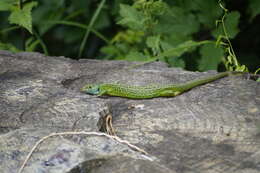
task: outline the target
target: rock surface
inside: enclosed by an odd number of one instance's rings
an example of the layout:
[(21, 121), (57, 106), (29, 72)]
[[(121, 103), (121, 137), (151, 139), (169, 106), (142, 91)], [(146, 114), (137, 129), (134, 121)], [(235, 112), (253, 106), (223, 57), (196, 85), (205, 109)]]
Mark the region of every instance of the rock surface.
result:
[(103, 136), (87, 135), (79, 135), (57, 136), (49, 138), (41, 143), (29, 159), (22, 172), (31, 173), (75, 173), (88, 172), (103, 173), (107, 172), (120, 173), (172, 172), (183, 173), (213, 173), (217, 172), (234, 173), (253, 173), (260, 172), (260, 84), (252, 80), (248, 80), (240, 76), (230, 76), (196, 88), (176, 97), (170, 98), (159, 98), (143, 100), (136, 100), (114, 97), (103, 97), (99, 98), (81, 93), (78, 91), (84, 84), (91, 83), (114, 82), (136, 85), (179, 83), (214, 74), (215, 72), (198, 73), (185, 71), (177, 68), (168, 68), (165, 64), (157, 62), (134, 68), (129, 68), (133, 63), (123, 61), (73, 60), (62, 57), (50, 57), (35, 53), (24, 53), (14, 54), (0, 50), (0, 173), (16, 173), (35, 143), (43, 137), (55, 132), (81, 131), (94, 132), (100, 132), (99, 124), (102, 117), (99, 113), (108, 109), (113, 118), (113, 126), (117, 135), (149, 153), (146, 155), (131, 148), (125, 144)]

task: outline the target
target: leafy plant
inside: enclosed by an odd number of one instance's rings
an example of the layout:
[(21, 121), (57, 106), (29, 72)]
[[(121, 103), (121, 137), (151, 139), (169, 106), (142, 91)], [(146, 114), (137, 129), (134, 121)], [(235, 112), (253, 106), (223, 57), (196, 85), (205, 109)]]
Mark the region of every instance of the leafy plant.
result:
[[(36, 1), (32, 1), (25, 3), (23, 1), (19, 0), (2, 0), (0, 3), (0, 11), (7, 11), (10, 13), (8, 19), (9, 23), (17, 25), (25, 29), (32, 34), (33, 33), (32, 24), (32, 19), (31, 12), (33, 8), (37, 6), (37, 2)], [(26, 51), (32, 51), (34, 46), (35, 48), (40, 42), (41, 41), (30, 38), (26, 41)], [(17, 52), (21, 51), (13, 45), (9, 43), (1, 43), (1, 49), (5, 49)], [(3, 31), (2, 32), (2, 33), (6, 32), (9, 30), (18, 29), (18, 27), (12, 27)]]
[(34, 1), (24, 4), (24, 6), (23, 7), (22, 1), (14, 0), (2, 0), (0, 3), (0, 11), (9, 11), (10, 13), (8, 19), (11, 25), (12, 24), (16, 24), (27, 29), (31, 34), (32, 32), (32, 19), (31, 14), (32, 8), (36, 6), (37, 4), (38, 3)]
[[(256, 45), (252, 51), (245, 46), (237, 48), (239, 39), (243, 38), (245, 42), (247, 37), (244, 27), (239, 26), (239, 24), (252, 24), (252, 29), (257, 28), (254, 20), (260, 12), (260, 3), (256, 0), (243, 1), (246, 10), (237, 9), (229, 12), (223, 7), (227, 4), (235, 9), (232, 0), (226, 0), (223, 2), (214, 1), (196, 0), (119, 0), (107, 1), (103, 0), (95, 1), (78, 0), (74, 1), (56, 0), (52, 1), (40, 0), (35, 1), (31, 0), (0, 0), (0, 16), (2, 20), (0, 22), (0, 49), (4, 49), (16, 52), (23, 50), (22, 41), (25, 45), (25, 51), (38, 51), (53, 55), (62, 55), (76, 58), (83, 57), (94, 57), (100, 59), (107, 59), (137, 61), (142, 61), (146, 63), (158, 60), (166, 62), (171, 66), (175, 66), (185, 68), (189, 70), (197, 70), (201, 71), (210, 70), (224, 70), (223, 67), (229, 70), (242, 71), (247, 71), (246, 66), (239, 63), (242, 62), (255, 71), (258, 64), (257, 55), (254, 51), (258, 49)], [(21, 28), (24, 28), (24, 34), (16, 31)], [(255, 35), (254, 46), (259, 40)], [(253, 33), (257, 35), (259, 29), (255, 29)], [(237, 34), (244, 36), (238, 39)], [(257, 63), (251, 63), (252, 58)], [(215, 24), (216, 19), (218, 22), (217, 28)], [(234, 53), (236, 48), (238, 56)], [(234, 49), (231, 42), (235, 44)], [(24, 35), (24, 41), (22, 37), (20, 35)]]
[[(89, 26), (74, 22), (68, 21), (67, 19), (75, 18), (76, 17), (84, 12), (83, 10), (78, 10), (70, 14), (65, 17), (62, 16), (68, 11), (72, 11), (73, 7), (65, 9), (65, 0), (60, 0), (50, 1), (38, 0), (40, 5), (32, 15), (32, 9), (34, 7), (37, 5), (37, 1), (17, 0), (4, 0), (0, 2), (0, 11), (7, 11), (11, 13), (8, 18), (9, 24), (16, 24), (27, 30), (30, 34), (29, 37), (26, 32), (27, 38), (28, 39), (24, 41), (26, 46), (25, 51), (36, 51), (39, 44), (46, 55), (48, 54), (48, 50), (42, 38), (47, 32), (59, 24), (72, 26), (77, 27), (83, 29), (81, 33), (86, 30), (85, 36), (83, 40), (79, 49), (79, 56), (83, 53), (87, 38), (90, 32), (94, 33), (98, 36), (104, 40), (107, 40), (104, 36), (95, 30), (93, 24), (96, 21), (98, 24), (97, 18), (106, 0), (102, 0), (102, 3), (100, 3), (100, 7), (95, 15), (89, 17), (93, 17), (91, 21)], [(0, 31), (0, 35), (4, 36), (8, 34), (6, 33), (20, 28), (14, 27), (9, 27), (13, 29), (4, 29)], [(1, 48), (13, 51), (21, 51), (18, 49), (9, 49), (11, 44), (5, 45), (2, 41)], [(76, 6), (82, 6), (78, 0), (77, 3), (72, 3)], [(34, 28), (32, 25), (32, 16), (34, 17)], [(60, 36), (56, 34), (56, 38)], [(83, 0), (79, 0), (81, 1), (82, 4)], [(69, 37), (66, 38), (69, 40)], [(67, 20), (60, 20), (65, 19)]]
[[(201, 41), (196, 41), (193, 35), (198, 32), (200, 28), (200, 24), (196, 19), (197, 17), (203, 26), (210, 28), (215, 17), (219, 17), (221, 14), (221, 10), (218, 10), (206, 18), (204, 14), (210, 12), (203, 6), (207, 5), (211, 7), (210, 9), (215, 8), (218, 4), (213, 1), (208, 1), (206, 2), (198, 0), (196, 2), (192, 2), (191, 8), (186, 11), (184, 7), (188, 4), (178, 2), (173, 6), (170, 7), (167, 3), (160, 0), (154, 0), (150, 1), (142, 0), (136, 0), (132, 6), (124, 4), (120, 4), (120, 13), (121, 17), (118, 24), (128, 29), (124, 32), (119, 32), (114, 37), (111, 44), (102, 48), (101, 51), (108, 55), (107, 58), (115, 57), (115, 59), (139, 60), (142, 61), (144, 60), (148, 62), (155, 60), (159, 60), (167, 62), (171, 66), (176, 66), (185, 67), (188, 60), (185, 61), (183, 54), (184, 55), (191, 52), (197, 55), (197, 69), (204, 71), (204, 70), (217, 69), (218, 65), (221, 61), (225, 53), (220, 49), (214, 47), (213, 42), (209, 40)], [(235, 28), (238, 22), (234, 22), (229, 25)], [(198, 47), (201, 57), (195, 52)], [(217, 29), (212, 35), (216, 34), (218, 31)], [(196, 13), (191, 13), (196, 9)], [(139, 56), (134, 58), (135, 57), (132, 55)], [(232, 34), (236, 35), (237, 33)]]
[[(137, 0), (131, 5), (121, 4), (119, 13), (121, 17), (117, 23), (127, 29), (117, 33), (112, 39), (111, 44), (102, 48), (101, 51), (108, 55), (107, 58), (123, 59), (139, 61), (143, 61), (144, 60), (149, 62), (157, 59), (166, 62), (170, 65), (176, 64), (172, 59), (177, 58), (185, 53), (193, 50), (197, 47), (203, 44), (213, 44), (209, 41), (196, 41), (192, 40), (192, 35), (199, 30), (199, 24), (195, 20), (195, 16), (192, 14), (187, 14), (184, 9), (177, 7), (171, 7), (166, 3), (160, 0), (154, 0), (150, 1), (142, 0)], [(180, 57), (178, 65), (179, 64), (184, 67), (185, 63)], [(134, 58), (133, 55), (138, 55), (139, 56)]]
[[(138, 61), (144, 61), (149, 62), (157, 60), (165, 61), (171, 66), (187, 67), (190, 61), (195, 62), (190, 66), (195, 66), (195, 69), (200, 71), (211, 70), (217, 70), (220, 64), (223, 63), (228, 71), (248, 71), (247, 66), (239, 64), (231, 43), (230, 39), (235, 38), (240, 31), (238, 27), (240, 15), (240, 13), (236, 11), (228, 13), (222, 2), (197, 0), (193, 1), (181, 0), (175, 2), (174, 6), (169, 6), (166, 1), (156, 0), (149, 1), (145, 0), (137, 0), (131, 5), (121, 4), (119, 13), (121, 17), (117, 23), (123, 26), (127, 30), (118, 32), (112, 40), (111, 44), (102, 48), (101, 51), (108, 55), (107, 58), (115, 57), (115, 59), (124, 59)], [(211, 39), (202, 41), (198, 41), (193, 35), (204, 29), (204, 30), (211, 29), (207, 38), (216, 37), (216, 46), (214, 46), (214, 40)], [(190, 54), (195, 60), (188, 59), (186, 54)], [(215, 27), (213, 22), (217, 20), (219, 26)], [(221, 20), (216, 19), (221, 18)]]

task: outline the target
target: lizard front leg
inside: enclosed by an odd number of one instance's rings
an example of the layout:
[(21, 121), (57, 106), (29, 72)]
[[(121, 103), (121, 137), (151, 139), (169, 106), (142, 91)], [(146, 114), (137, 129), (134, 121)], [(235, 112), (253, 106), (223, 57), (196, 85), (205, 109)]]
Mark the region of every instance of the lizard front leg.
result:
[(99, 97), (107, 94), (107, 91), (105, 90), (100, 91), (97, 95), (97, 97)]
[(106, 87), (106, 89), (102, 88), (102, 90), (100, 87), (99, 92), (97, 95), (99, 97), (100, 96), (107, 95), (111, 95), (111, 94), (113, 91), (112, 87), (111, 89), (107, 89)]

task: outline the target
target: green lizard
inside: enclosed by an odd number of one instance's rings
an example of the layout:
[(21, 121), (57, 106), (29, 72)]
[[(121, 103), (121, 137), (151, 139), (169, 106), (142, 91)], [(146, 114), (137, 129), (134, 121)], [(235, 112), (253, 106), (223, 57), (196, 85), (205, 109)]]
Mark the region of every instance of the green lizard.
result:
[(200, 79), (193, 80), (186, 83), (180, 84), (159, 85), (157, 86), (133, 86), (118, 84), (111, 84), (107, 83), (103, 84), (95, 84), (85, 85), (85, 86), (81, 88), (81, 91), (88, 94), (100, 96), (105, 95), (124, 97), (128, 98), (139, 99), (145, 99), (159, 97), (173, 97), (193, 88), (197, 86), (202, 85), (229, 75), (231, 73), (229, 72), (223, 72), (215, 75)]

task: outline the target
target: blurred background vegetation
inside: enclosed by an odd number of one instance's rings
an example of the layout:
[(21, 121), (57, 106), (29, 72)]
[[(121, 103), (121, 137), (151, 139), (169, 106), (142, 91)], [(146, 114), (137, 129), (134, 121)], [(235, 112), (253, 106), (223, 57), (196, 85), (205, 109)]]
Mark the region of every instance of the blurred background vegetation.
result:
[(228, 0), (224, 1), (212, 0), (22, 0), (0, 0), (0, 49), (14, 52), (25, 51), (41, 52), (53, 56), (64, 56), (76, 59), (84, 58), (118, 60), (140, 61), (149, 62), (157, 60), (166, 62), (172, 67), (180, 67), (190, 70), (196, 71), (217, 70), (221, 71), (228, 70), (248, 70), (254, 73), (260, 66), (260, 0)]

